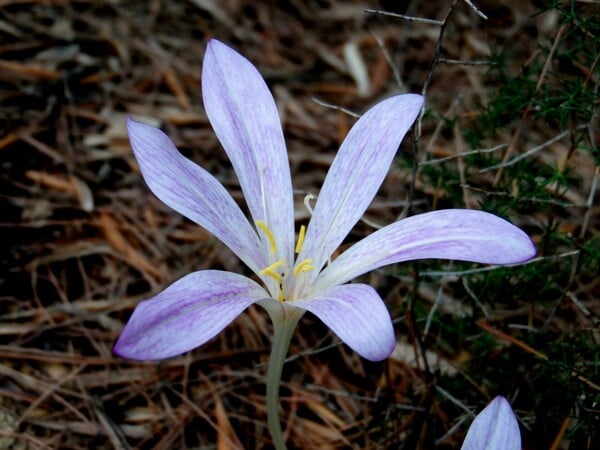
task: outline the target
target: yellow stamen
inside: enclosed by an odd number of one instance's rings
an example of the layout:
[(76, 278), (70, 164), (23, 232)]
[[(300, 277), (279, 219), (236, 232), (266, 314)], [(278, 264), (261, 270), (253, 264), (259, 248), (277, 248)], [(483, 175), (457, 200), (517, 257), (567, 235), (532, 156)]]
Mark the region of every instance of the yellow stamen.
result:
[(296, 265), (293, 272), (295, 277), (297, 277), (300, 272), (306, 272), (312, 270), (316, 269), (315, 268), (311, 263), (312, 263), (312, 259), (305, 259)]
[(281, 289), (279, 292), (278, 299), (280, 302), (284, 302), (285, 301), (285, 297), (283, 292)]
[(298, 254), (300, 253), (303, 245), (305, 236), (306, 229), (307, 228), (303, 225), (302, 224), (299, 233), (298, 240), (295, 249), (295, 253)]
[(271, 247), (271, 254), (275, 254), (277, 248), (275, 239), (271, 231), (265, 222), (260, 220), (256, 222), (256, 225), (263, 231), (269, 242)]
[(278, 268), (285, 264), (285, 262), (282, 258), (259, 272), (260, 275), (266, 275), (270, 276), (278, 282), (281, 282), (283, 278), (282, 275), (275, 271)]

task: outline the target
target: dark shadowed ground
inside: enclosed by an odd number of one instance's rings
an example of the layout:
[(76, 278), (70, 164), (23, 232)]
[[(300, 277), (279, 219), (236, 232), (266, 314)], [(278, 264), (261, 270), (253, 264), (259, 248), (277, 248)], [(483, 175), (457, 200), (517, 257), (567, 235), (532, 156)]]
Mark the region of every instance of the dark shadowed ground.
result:
[[(375, 364), (359, 358), (312, 316), (303, 317), (292, 342), (281, 389), (281, 413), (290, 449), (458, 449), (473, 416), (498, 393), (507, 396), (519, 418), (525, 449), (598, 449), (600, 421), (599, 298), (598, 141), (598, 8), (590, 2), (568, 2), (545, 11), (544, 1), (477, 2), (487, 21), (462, 1), (306, 1), (54, 1), (0, 0), (0, 449), (179, 448), (271, 448), (266, 422), (264, 379), (272, 329), (265, 311), (253, 306), (214, 340), (187, 355), (156, 363), (127, 362), (112, 355), (111, 348), (136, 304), (192, 270), (212, 268), (249, 272), (216, 238), (159, 202), (144, 184), (124, 130), (127, 115), (162, 128), (184, 154), (211, 172), (243, 203), (237, 180), (205, 116), (200, 95), (200, 75), (205, 43), (213, 36), (237, 49), (256, 65), (271, 87), (281, 113), (297, 199), (297, 224), (306, 223), (310, 213), (302, 206), (305, 192), (317, 193), (336, 151), (355, 119), (344, 110), (360, 114), (377, 101), (396, 92), (427, 92), (426, 110), (413, 148), (407, 138), (378, 196), (345, 245), (402, 216), (448, 207), (484, 209), (503, 216), (528, 232), (539, 247), (539, 260), (511, 269), (442, 262), (422, 262), (384, 269), (363, 277), (384, 297), (396, 326), (398, 346), (390, 360)], [(369, 13), (368, 8), (440, 21), (427, 23)], [(428, 358), (415, 360), (415, 350)]]

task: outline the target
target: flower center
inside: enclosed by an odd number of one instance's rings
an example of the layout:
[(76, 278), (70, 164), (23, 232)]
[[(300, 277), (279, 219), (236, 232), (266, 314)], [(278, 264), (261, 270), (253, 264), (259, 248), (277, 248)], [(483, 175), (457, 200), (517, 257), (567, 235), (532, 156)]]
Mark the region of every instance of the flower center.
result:
[[(297, 296), (300, 284), (299, 280), (304, 273), (315, 269), (310, 258), (295, 262), (295, 264), (290, 264), (282, 258), (274, 262), (260, 271), (259, 275), (268, 276), (277, 282), (277, 298), (280, 302), (289, 301), (293, 301)], [(264, 234), (270, 246), (270, 254), (273, 255), (277, 252), (277, 244), (273, 234), (265, 222), (257, 220), (256, 225)], [(299, 231), (298, 240), (294, 250), (297, 255), (301, 252), (303, 245), (306, 231), (306, 227), (302, 225)], [(293, 267), (294, 269), (285, 273), (284, 269)]]

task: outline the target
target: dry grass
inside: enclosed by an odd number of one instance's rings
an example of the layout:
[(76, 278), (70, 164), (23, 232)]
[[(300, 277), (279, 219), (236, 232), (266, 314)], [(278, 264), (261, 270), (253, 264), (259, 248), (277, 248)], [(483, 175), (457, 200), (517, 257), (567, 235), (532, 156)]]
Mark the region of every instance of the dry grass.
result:
[[(127, 114), (162, 127), (185, 154), (219, 178), (240, 202), (242, 198), (234, 174), (207, 121), (200, 99), (200, 71), (206, 39), (213, 36), (233, 46), (255, 63), (275, 94), (284, 125), (295, 189), (317, 193), (332, 158), (354, 119), (340, 110), (324, 107), (313, 98), (360, 113), (379, 98), (400, 90), (420, 92), (429, 73), (433, 75), (427, 89), (429, 114), (424, 120), (415, 158), (420, 161), (452, 156), (469, 149), (460, 136), (475, 114), (476, 105), (486, 103), (494, 86), (486, 85), (485, 66), (442, 63), (431, 70), (439, 37), (439, 26), (364, 13), (366, 8), (382, 9), (378, 2), (309, 1), (269, 2), (192, 0), (175, 2), (65, 1), (0, 1), (0, 197), (2, 204), (0, 266), (0, 448), (26, 449), (141, 448), (269, 448), (266, 424), (264, 377), (271, 336), (269, 320), (260, 308), (251, 308), (209, 344), (181, 357), (157, 363), (130, 363), (110, 354), (114, 342), (136, 303), (188, 272), (208, 267), (244, 272), (244, 266), (214, 237), (160, 203), (143, 184), (123, 127)], [(291, 449), (458, 448), (470, 417), (455, 431), (459, 418), (437, 397), (436, 380), (474, 356), (442, 348), (434, 335), (425, 338), (432, 358), (443, 357), (446, 369), (410, 364), (400, 350), (410, 353), (420, 333), (404, 302), (413, 297), (429, 307), (442, 294), (448, 311), (462, 307), (455, 295), (457, 279), (419, 285), (418, 293), (410, 270), (399, 278), (382, 271), (367, 278), (380, 291), (398, 322), (399, 353), (379, 365), (358, 358), (312, 317), (303, 318), (292, 343), (281, 392), (282, 415)], [(490, 40), (500, 46), (512, 40), (516, 69), (536, 51), (535, 42), (558, 33), (551, 16), (529, 17), (536, 9), (527, 2), (509, 2), (500, 8), (487, 1), (480, 4), (491, 17), (486, 22), (460, 1), (445, 27), (441, 58), (460, 60), (487, 60)], [(384, 225), (406, 212), (407, 191), (414, 183), (413, 213), (449, 204), (443, 186), (431, 185), (419, 171), (395, 166), (365, 219)], [(536, 157), (573, 166), (581, 182), (568, 191), (570, 202), (584, 206), (594, 188), (594, 162), (590, 155), (576, 151), (568, 156), (564, 141), (545, 147)], [(510, 144), (506, 160), (554, 137), (552, 127), (530, 129), (525, 110), (491, 145)], [(566, 331), (593, 326), (598, 317), (597, 282), (577, 285), (589, 316), (568, 305), (570, 321), (558, 315), (549, 326)], [(570, 209), (561, 226), (578, 233), (587, 213), (586, 232), (598, 232), (597, 206)], [(452, 2), (408, 2), (402, 13), (443, 20)], [(355, 47), (369, 73), (366, 85), (357, 83), (343, 49)], [(502, 167), (461, 182), (491, 191)], [(502, 324), (505, 317), (528, 317), (528, 308), (508, 313), (492, 309), (492, 316), (482, 325)], [(539, 238), (541, 217), (511, 217)], [(443, 131), (440, 114), (458, 113), (454, 137)], [(482, 192), (464, 187), (462, 206), (477, 207)], [(528, 355), (505, 327), (499, 339)], [(367, 224), (360, 223), (350, 239), (371, 231)], [(472, 383), (471, 390), (487, 394), (495, 389)], [(532, 411), (516, 411), (526, 423)], [(530, 434), (526, 448), (536, 448)], [(410, 145), (401, 150), (410, 159)], [(305, 221), (309, 213), (299, 214), (298, 221)]]

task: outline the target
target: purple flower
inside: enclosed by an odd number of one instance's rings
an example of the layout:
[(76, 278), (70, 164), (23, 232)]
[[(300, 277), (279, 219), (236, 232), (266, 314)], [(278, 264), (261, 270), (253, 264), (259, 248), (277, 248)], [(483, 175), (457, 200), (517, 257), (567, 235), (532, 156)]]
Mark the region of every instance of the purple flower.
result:
[(506, 221), (487, 213), (469, 210), (442, 210), (407, 218), (380, 229), (356, 244), (331, 262), (332, 255), (363, 214), (377, 192), (390, 167), (396, 150), (421, 109), (424, 98), (414, 94), (398, 95), (382, 101), (365, 113), (352, 128), (342, 145), (326, 177), (307, 228), (301, 227), (296, 241), (291, 178), (284, 139), (275, 103), (262, 77), (249, 61), (230, 48), (213, 39), (207, 45), (202, 74), (202, 91), (206, 113), (236, 172), (251, 216), (251, 223), (223, 186), (209, 173), (180, 154), (166, 135), (156, 128), (130, 120), (127, 124), (132, 147), (144, 178), (153, 193), (166, 204), (211, 232), (233, 251), (254, 273), (260, 282), (235, 273), (213, 270), (194, 272), (177, 281), (156, 296), (138, 305), (113, 350), (122, 357), (143, 360), (159, 359), (181, 354), (207, 342), (252, 304), (257, 303), (264, 307), (273, 319), (293, 316), (297, 321), (306, 310), (313, 313), (335, 332), (340, 339), (365, 358), (376, 361), (388, 357), (396, 345), (394, 332), (388, 311), (377, 292), (366, 284), (346, 284), (351, 279), (385, 265), (422, 258), (444, 258), (496, 264), (515, 263), (529, 259), (535, 252), (532, 242), (523, 232)]
[(504, 397), (498, 396), (476, 416), (467, 433), (461, 450), (521, 450), (521, 438), (518, 423), (509, 403)]

